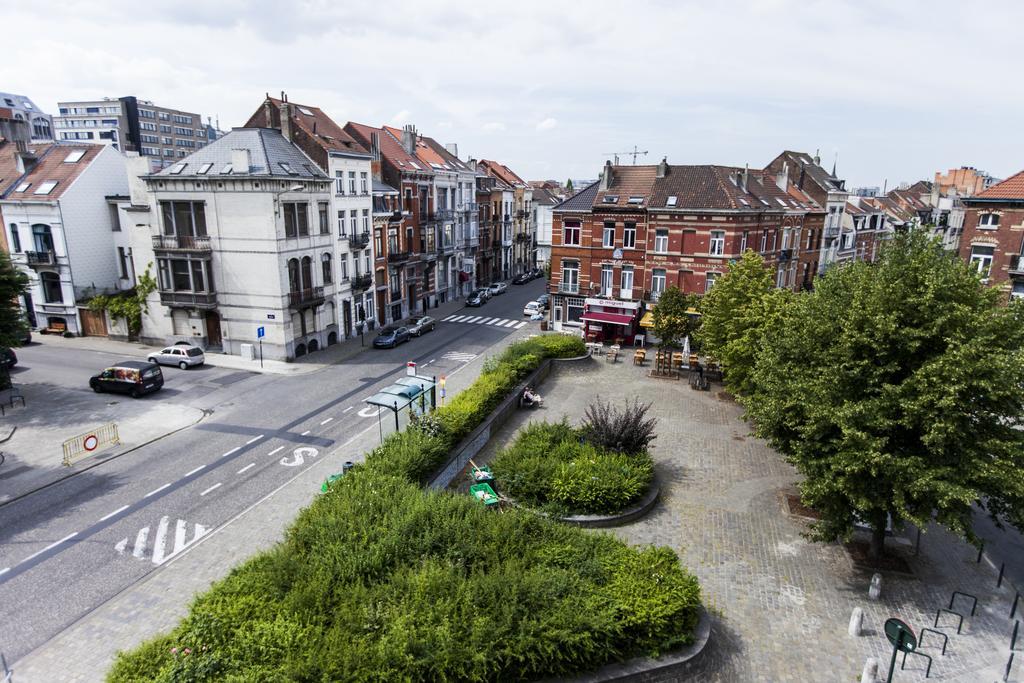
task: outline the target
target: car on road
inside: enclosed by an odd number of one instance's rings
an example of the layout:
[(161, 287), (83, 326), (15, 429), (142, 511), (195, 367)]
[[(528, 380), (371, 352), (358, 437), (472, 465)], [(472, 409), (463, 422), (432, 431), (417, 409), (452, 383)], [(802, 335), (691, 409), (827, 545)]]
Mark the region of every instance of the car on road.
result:
[(503, 294), (508, 290), (508, 286), (505, 282), (500, 282), (492, 284), (489, 288), (488, 287), (490, 295), (495, 296)]
[(111, 392), (128, 394), (134, 398), (160, 390), (165, 382), (159, 365), (151, 362), (137, 361), (124, 361), (106, 369), (90, 378), (89, 385), (96, 393)]
[(523, 310), (523, 315), (531, 317), (538, 314), (542, 311), (541, 306), (537, 301), (531, 301), (526, 304)]
[(407, 326), (410, 334), (417, 337), (421, 336), (423, 333), (434, 330), (436, 325), (436, 320), (429, 316), (418, 316), (410, 319)]
[(9, 369), (17, 365), (18, 359), (14, 350), (8, 347), (0, 347), (0, 366)]
[(512, 285), (522, 285), (528, 283), (532, 278), (526, 273), (518, 275), (512, 280)]
[(410, 334), (408, 328), (402, 326), (397, 327), (387, 327), (383, 329), (373, 341), (374, 348), (393, 348), (402, 343), (410, 340)]
[(483, 290), (474, 290), (467, 296), (465, 304), (468, 307), (479, 307), (486, 303), (486, 298), (482, 291)]
[(204, 364), (205, 360), (205, 356), (203, 350), (197, 346), (190, 344), (176, 344), (149, 355), (147, 359), (149, 362), (164, 365), (175, 365), (184, 370), (190, 367)]
[(529, 272), (532, 279), (542, 278), (544, 275), (544, 271), (538, 268), (534, 268)]
[(535, 300), (540, 304), (543, 309), (547, 309), (549, 306), (550, 298), (549, 294), (544, 293)]

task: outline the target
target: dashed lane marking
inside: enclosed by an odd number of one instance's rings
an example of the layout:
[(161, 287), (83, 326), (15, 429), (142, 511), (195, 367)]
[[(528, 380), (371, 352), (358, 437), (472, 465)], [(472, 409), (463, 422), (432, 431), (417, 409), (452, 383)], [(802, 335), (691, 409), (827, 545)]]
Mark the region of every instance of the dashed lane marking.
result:
[(227, 457), (240, 450), (242, 448), (240, 447), (236, 447), (222, 454), (221, 457)]
[(305, 436), (309, 434), (311, 430), (306, 430), (299, 435), (301, 436)]
[(250, 445), (263, 438), (264, 434), (261, 434), (255, 437), (254, 437), (246, 442), (246, 445)]
[(248, 470), (249, 469), (255, 466), (256, 463), (250, 463), (250, 464), (246, 466), (239, 470), (238, 470), (237, 474), (241, 474)]
[(343, 414), (353, 410), (353, 406), (349, 406), (342, 411)]
[(204, 496), (222, 486), (222, 483), (218, 482), (218, 483), (210, 487), (204, 491), (200, 493), (200, 496)]
[(105, 521), (125, 510), (128, 509), (129, 505), (124, 505), (116, 510), (115, 510), (100, 518), (99, 522)]
[(169, 487), (172, 483), (166, 483), (160, 487), (146, 494), (145, 494), (144, 498), (149, 497)]
[(321, 427), (322, 426), (330, 422), (334, 419), (333, 417), (329, 417), (324, 420), (320, 422)]
[(78, 535), (78, 532), (74, 532), (53, 543), (22, 560), (22, 563), (30, 561), (36, 557), (60, 545)]
[(197, 467), (190, 471), (183, 476), (188, 477), (197, 472), (198, 472), (206, 467), (206, 465), (205, 464)]
[(284, 446), (279, 446), (279, 447), (275, 449), (268, 453), (268, 456), (272, 456), (284, 449)]

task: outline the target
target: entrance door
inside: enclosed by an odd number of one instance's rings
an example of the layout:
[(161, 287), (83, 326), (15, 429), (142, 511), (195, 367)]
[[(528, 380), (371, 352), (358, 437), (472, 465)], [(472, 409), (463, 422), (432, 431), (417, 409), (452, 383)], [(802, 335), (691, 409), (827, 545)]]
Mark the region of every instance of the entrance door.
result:
[(221, 330), (219, 314), (214, 311), (207, 311), (206, 316), (207, 342), (208, 347), (215, 347), (220, 348), (222, 344)]
[(352, 319), (350, 303), (348, 300), (344, 300), (342, 305), (343, 315), (343, 326), (345, 338), (349, 338), (352, 333)]
[(108, 336), (106, 322), (104, 313), (85, 309), (79, 309), (83, 332), (84, 336)]

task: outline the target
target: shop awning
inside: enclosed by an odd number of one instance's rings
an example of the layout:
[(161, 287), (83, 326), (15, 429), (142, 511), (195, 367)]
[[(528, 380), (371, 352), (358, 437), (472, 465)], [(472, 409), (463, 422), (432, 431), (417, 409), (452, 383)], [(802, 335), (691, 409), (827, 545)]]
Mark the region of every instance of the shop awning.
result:
[(633, 316), (629, 315), (600, 312), (588, 312), (582, 316), (582, 320), (590, 322), (615, 324), (616, 325), (631, 325), (633, 320)]
[(651, 329), (654, 327), (653, 318), (653, 311), (646, 311), (642, 317), (639, 323), (640, 327)]

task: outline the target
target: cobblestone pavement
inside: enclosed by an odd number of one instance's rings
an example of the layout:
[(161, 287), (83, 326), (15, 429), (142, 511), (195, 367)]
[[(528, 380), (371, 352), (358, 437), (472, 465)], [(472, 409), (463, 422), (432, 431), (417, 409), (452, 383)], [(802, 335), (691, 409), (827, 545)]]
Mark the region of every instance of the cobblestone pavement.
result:
[[(1008, 618), (1015, 592), (1006, 585), (996, 589), (996, 574), (988, 564), (976, 564), (977, 551), (935, 527), (922, 535), (917, 556), (912, 542), (902, 538), (889, 539), (890, 547), (907, 560), (914, 575), (883, 572), (882, 600), (873, 603), (867, 596), (871, 572), (856, 569), (841, 545), (809, 543), (801, 535), (805, 522), (786, 513), (783, 492), (794, 492), (800, 475), (762, 441), (752, 436), (737, 404), (720, 396), (720, 384), (708, 392), (692, 392), (687, 382), (649, 378), (649, 368), (597, 360), (557, 369), (541, 388), (545, 406), (538, 411), (520, 411), (495, 436), (476, 462), (487, 462), (528, 420), (558, 420), (564, 415), (577, 424), (595, 394), (611, 400), (635, 395), (653, 403), (652, 413), (660, 419), (652, 452), (662, 484), (662, 500), (647, 518), (611, 531), (630, 543), (670, 545), (701, 581), (705, 603), (714, 617), (712, 641), (689, 681), (858, 681), (866, 658), (877, 657), (882, 681), (892, 652), (882, 630), (886, 617), (899, 616), (915, 630), (932, 625), (938, 607), (947, 607), (954, 589), (978, 596), (977, 614), (969, 617), (970, 601), (959, 599), (954, 608), (966, 615), (961, 635), (956, 633), (956, 617), (944, 614), (938, 629), (950, 637), (946, 656), (940, 656), (941, 637), (927, 634), (922, 651), (934, 658), (930, 681), (1000, 681), (1008, 658), (1012, 621)], [(924, 681), (925, 659), (911, 656), (894, 681)], [(850, 615), (855, 606), (864, 609), (864, 634), (859, 639), (846, 634)], [(1024, 668), (1018, 662), (1009, 680), (1022, 680)]]

